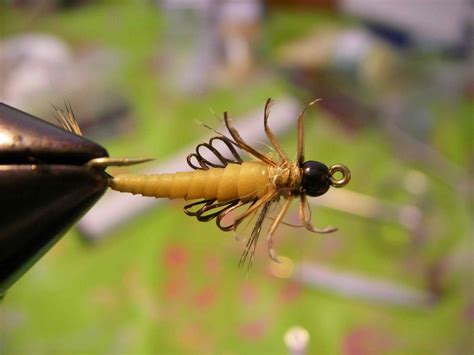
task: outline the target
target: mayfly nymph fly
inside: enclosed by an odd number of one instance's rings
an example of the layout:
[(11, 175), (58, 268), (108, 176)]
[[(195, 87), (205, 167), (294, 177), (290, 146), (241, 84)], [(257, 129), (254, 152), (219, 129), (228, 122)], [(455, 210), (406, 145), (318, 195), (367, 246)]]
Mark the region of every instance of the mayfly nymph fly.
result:
[[(275, 157), (264, 154), (247, 144), (232, 125), (227, 113), (224, 113), (224, 122), (230, 136), (219, 133), (208, 142), (199, 144), (195, 152), (188, 155), (187, 162), (194, 171), (151, 175), (118, 175), (110, 178), (110, 187), (114, 190), (158, 198), (197, 200), (184, 206), (184, 211), (187, 215), (195, 217), (200, 221), (205, 222), (215, 219), (218, 227), (224, 231), (236, 231), (238, 226), (246, 219), (257, 215), (257, 219), (239, 262), (239, 266), (251, 263), (264, 220), (272, 205), (283, 199), (283, 205), (270, 225), (266, 237), (270, 257), (275, 261), (280, 261), (273, 247), (273, 236), (277, 227), (283, 220), (294, 197), (299, 199), (299, 218), (302, 226), (314, 233), (333, 233), (337, 228), (330, 227), (319, 229), (311, 225), (311, 213), (307, 197), (321, 196), (331, 187), (339, 188), (347, 185), (351, 177), (350, 171), (346, 166), (339, 164), (328, 167), (320, 162), (304, 159), (304, 116), (306, 111), (316, 100), (307, 105), (298, 117), (297, 126), (297, 155), (295, 160), (289, 160), (268, 124), (270, 104), (273, 100), (267, 99), (264, 110), (264, 130), (275, 152)], [(226, 215), (243, 206), (245, 210), (230, 223), (225, 224), (223, 220)], [(236, 148), (246, 152), (256, 159), (249, 161), (243, 161)], [(223, 146), (227, 152), (223, 153)]]

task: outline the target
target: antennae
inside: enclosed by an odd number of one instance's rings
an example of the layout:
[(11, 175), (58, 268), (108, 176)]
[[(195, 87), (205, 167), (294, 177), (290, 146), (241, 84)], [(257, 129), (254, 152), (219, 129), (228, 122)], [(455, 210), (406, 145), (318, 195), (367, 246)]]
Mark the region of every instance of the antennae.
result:
[(321, 100), (319, 99), (315, 99), (306, 106), (301, 113), (298, 119), (297, 126), (297, 158), (296, 158), (299, 166), (303, 165), (304, 159), (304, 116), (308, 108), (317, 102)]
[(266, 135), (277, 152), (281, 160), (285, 162), (286, 163), (288, 163), (288, 160), (281, 146), (273, 133), (270, 128), (268, 124), (268, 122), (270, 107), (272, 103), (273, 102), (271, 98), (268, 98), (265, 104), (264, 113), (264, 127)]

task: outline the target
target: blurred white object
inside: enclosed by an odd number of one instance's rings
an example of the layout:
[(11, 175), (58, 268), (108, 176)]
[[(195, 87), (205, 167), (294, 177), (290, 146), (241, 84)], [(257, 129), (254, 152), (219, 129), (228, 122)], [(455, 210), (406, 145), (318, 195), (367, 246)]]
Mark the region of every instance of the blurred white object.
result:
[(225, 83), (241, 82), (250, 77), (256, 68), (256, 61), (261, 30), (260, 23), (263, 17), (263, 7), (260, 0), (247, 0), (235, 1), (222, 1), (218, 14), (218, 25), (219, 37), (223, 52), (220, 61), (220, 68), (219, 79), (221, 83)]
[(78, 54), (73, 52), (66, 42), (55, 36), (39, 33), (31, 33), (6, 38), (0, 41), (0, 101), (4, 102), (49, 121), (54, 121), (52, 104), (62, 106), (65, 100), (70, 103), (81, 126), (87, 128), (97, 119), (116, 116), (126, 108), (125, 102), (120, 94), (118, 86), (113, 84), (113, 78), (121, 63), (119, 55), (112, 51), (101, 48), (93, 48), (82, 51)]
[(409, 34), (411, 40), (422, 46), (434, 47), (458, 45), (464, 41), (469, 26), (472, 27), (473, 13), (472, 1), (466, 0), (451, 0), (449, 1), (437, 0), (341, 0), (340, 5), (341, 9), (346, 12), (363, 18), (373, 22), (390, 26), (394, 28), (401, 29)]
[(423, 214), (421, 210), (414, 205), (408, 204), (400, 204), (380, 199), (364, 194), (348, 190), (333, 189), (328, 194), (321, 196), (317, 199), (311, 199), (309, 204), (330, 208), (366, 218), (375, 219), (385, 222), (399, 224), (409, 230), (414, 230), (421, 225), (423, 218)]
[(343, 296), (361, 299), (399, 306), (422, 308), (431, 305), (435, 298), (430, 293), (390, 281), (372, 278), (347, 272), (336, 271), (325, 266), (311, 263), (300, 263), (295, 269), (293, 276), (296, 280), (308, 286), (329, 291)]
[(305, 355), (306, 353), (310, 338), (308, 331), (304, 328), (300, 326), (294, 326), (289, 328), (284, 337), (284, 341), (289, 351), (290, 355)]
[(45, 34), (40, 34), (34, 33), (8, 38), (0, 43), (0, 100), (16, 107), (27, 108), (29, 103), (38, 92), (47, 89), (51, 89), (52, 83), (62, 79), (64, 72), (73, 63), (73, 58), (71, 50), (64, 42), (53, 36)]
[(261, 0), (222, 0), (218, 1), (208, 0), (193, 1), (189, 0), (163, 0), (158, 2), (164, 12), (166, 20), (165, 42), (162, 50), (165, 67), (164, 74), (169, 78), (169, 86), (182, 94), (194, 94), (204, 92), (218, 83), (232, 83), (249, 77), (253, 69), (256, 55), (255, 50), (259, 35), (259, 26), (262, 15), (262, 9)]
[(205, 92), (212, 81), (212, 71), (216, 62), (215, 32), (213, 22), (214, 11), (211, 0), (163, 0), (158, 2), (165, 16), (165, 23), (164, 42), (162, 51), (165, 65), (163, 73), (168, 80), (168, 88), (183, 94), (193, 94)]

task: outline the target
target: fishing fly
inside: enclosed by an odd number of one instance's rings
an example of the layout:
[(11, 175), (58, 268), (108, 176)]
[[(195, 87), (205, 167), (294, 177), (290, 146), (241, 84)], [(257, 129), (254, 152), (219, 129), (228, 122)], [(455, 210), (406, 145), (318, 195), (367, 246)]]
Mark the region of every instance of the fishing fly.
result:
[[(265, 133), (271, 144), (275, 156), (267, 155), (247, 144), (234, 127), (227, 113), (224, 113), (224, 122), (229, 136), (215, 131), (216, 135), (207, 142), (197, 145), (196, 150), (187, 156), (187, 162), (194, 171), (166, 174), (144, 175), (125, 174), (111, 177), (109, 185), (113, 190), (158, 198), (196, 200), (184, 206), (184, 213), (202, 222), (215, 220), (218, 227), (223, 231), (235, 231), (244, 220), (256, 217), (256, 221), (239, 262), (239, 267), (251, 265), (263, 224), (271, 207), (279, 201), (283, 200), (282, 206), (270, 225), (266, 235), (269, 254), (272, 260), (280, 262), (273, 246), (275, 231), (287, 212), (293, 199), (299, 199), (298, 213), (301, 226), (314, 233), (330, 233), (336, 231), (334, 227), (317, 228), (312, 225), (308, 197), (322, 196), (331, 187), (339, 188), (348, 184), (351, 177), (350, 170), (340, 163), (329, 167), (321, 162), (309, 160), (305, 161), (304, 150), (304, 117), (307, 110), (316, 100), (307, 105), (299, 115), (297, 123), (297, 155), (293, 161), (288, 158), (268, 124), (271, 99), (267, 99), (264, 109), (264, 127)], [(90, 166), (109, 166), (110, 158), (100, 158), (89, 161)], [(225, 217), (242, 206), (244, 210), (229, 223), (224, 223)], [(255, 159), (248, 161), (243, 161), (237, 149), (249, 154)]]

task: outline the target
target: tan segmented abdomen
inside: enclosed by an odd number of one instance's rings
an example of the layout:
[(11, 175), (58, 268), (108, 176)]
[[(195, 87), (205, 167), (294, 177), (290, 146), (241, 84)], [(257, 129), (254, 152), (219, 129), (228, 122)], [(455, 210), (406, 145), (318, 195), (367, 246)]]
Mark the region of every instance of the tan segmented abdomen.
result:
[(118, 175), (111, 179), (110, 187), (115, 190), (123, 192), (128, 192), (145, 196), (175, 198), (182, 198), (186, 200), (199, 199), (216, 199), (220, 201), (226, 201), (238, 198), (244, 202), (263, 196), (271, 187), (270, 169), (265, 163), (251, 161), (240, 164), (229, 164), (224, 168), (212, 168), (208, 170), (196, 170), (189, 172), (180, 172), (172, 174), (142, 175)]

